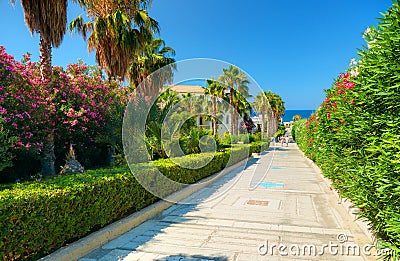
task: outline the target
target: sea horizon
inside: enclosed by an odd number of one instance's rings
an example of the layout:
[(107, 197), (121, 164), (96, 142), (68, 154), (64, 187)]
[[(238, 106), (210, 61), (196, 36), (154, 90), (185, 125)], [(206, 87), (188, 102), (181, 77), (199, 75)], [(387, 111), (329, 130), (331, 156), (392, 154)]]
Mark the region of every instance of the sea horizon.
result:
[(303, 109), (301, 110), (285, 110), (283, 118), (283, 122), (288, 122), (293, 121), (293, 116), (298, 115), (300, 115), (302, 119), (306, 119), (310, 117), (313, 112), (315, 112), (315, 109)]

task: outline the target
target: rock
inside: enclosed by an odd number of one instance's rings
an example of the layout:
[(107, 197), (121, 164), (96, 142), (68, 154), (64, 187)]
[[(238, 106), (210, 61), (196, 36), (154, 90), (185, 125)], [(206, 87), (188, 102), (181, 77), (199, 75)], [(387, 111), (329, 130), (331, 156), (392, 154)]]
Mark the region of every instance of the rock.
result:
[(61, 174), (76, 173), (82, 173), (84, 172), (84, 168), (76, 159), (72, 158), (70, 159), (69, 159), (63, 168), (61, 172)]

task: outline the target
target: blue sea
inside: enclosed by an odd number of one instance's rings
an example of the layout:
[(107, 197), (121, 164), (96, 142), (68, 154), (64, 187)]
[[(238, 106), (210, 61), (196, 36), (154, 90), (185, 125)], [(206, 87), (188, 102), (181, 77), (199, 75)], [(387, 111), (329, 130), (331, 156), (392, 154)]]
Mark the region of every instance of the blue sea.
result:
[(315, 110), (285, 110), (285, 113), (283, 117), (283, 122), (288, 122), (293, 121), (293, 116), (297, 115), (298, 114), (303, 118), (301, 119), (306, 119), (310, 117), (313, 112), (315, 112)]

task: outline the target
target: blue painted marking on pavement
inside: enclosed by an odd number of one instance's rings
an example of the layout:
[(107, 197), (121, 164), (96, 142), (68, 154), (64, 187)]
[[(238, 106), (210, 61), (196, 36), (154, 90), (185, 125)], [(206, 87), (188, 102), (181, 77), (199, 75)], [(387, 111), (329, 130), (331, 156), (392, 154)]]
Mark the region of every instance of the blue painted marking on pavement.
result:
[(275, 167), (271, 167), (271, 170), (282, 170), (287, 169), (283, 167), (279, 167), (273, 166)]
[(282, 183), (266, 182), (262, 182), (257, 185), (259, 186), (268, 188), (271, 187), (282, 187), (285, 185)]

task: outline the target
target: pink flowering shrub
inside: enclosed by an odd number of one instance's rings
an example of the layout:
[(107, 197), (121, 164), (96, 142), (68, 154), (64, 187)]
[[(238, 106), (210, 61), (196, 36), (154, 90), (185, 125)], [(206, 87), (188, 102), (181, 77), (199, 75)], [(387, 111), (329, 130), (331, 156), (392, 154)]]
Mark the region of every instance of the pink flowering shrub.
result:
[[(80, 160), (86, 166), (92, 166), (101, 165), (106, 153), (104, 151), (107, 146), (116, 146), (120, 141), (120, 135), (118, 131), (122, 122), (122, 114), (127, 98), (125, 89), (121, 88), (113, 81), (109, 82), (104, 79), (100, 70), (96, 67), (89, 67), (81, 62), (77, 64), (70, 64), (65, 70), (60, 67), (54, 67), (53, 74), (52, 90), (48, 91), (42, 88), (40, 73), (37, 63), (31, 62), (29, 55), (25, 55), (22, 62), (16, 61), (13, 57), (6, 53), (4, 47), (0, 47), (0, 115), (4, 120), (3, 129), (16, 138), (10, 145), (11, 157), (15, 157), (17, 161), (27, 157), (34, 161), (39, 160), (44, 138), (48, 132), (54, 131), (55, 137), (56, 166), (63, 165), (68, 146), (72, 143)], [(4, 173), (0, 172), (0, 180), (4, 179)], [(19, 172), (9, 168), (8, 173)], [(38, 169), (27, 167), (30, 171)]]

